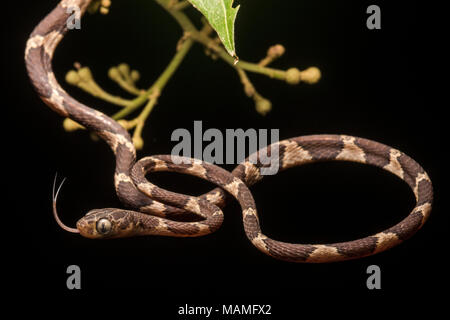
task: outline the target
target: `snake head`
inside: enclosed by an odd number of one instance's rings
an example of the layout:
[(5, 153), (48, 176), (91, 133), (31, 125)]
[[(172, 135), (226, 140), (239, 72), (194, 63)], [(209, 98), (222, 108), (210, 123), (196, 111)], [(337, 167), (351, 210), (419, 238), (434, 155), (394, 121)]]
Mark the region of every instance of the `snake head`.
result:
[(132, 236), (137, 232), (139, 225), (135, 223), (132, 212), (126, 210), (111, 208), (107, 208), (103, 209), (97, 209), (89, 211), (88, 213), (77, 222), (77, 228), (82, 236), (93, 239), (114, 238)]
[(144, 228), (143, 224), (137, 216), (140, 214), (136, 212), (113, 208), (97, 209), (89, 211), (86, 215), (77, 222), (76, 228), (72, 228), (67, 226), (60, 220), (57, 209), (57, 198), (65, 179), (61, 182), (60, 186), (56, 188), (57, 175), (55, 175), (52, 197), (53, 197), (53, 214), (56, 221), (63, 230), (73, 233), (78, 233), (85, 237), (93, 239), (126, 237), (135, 235), (142, 232)]

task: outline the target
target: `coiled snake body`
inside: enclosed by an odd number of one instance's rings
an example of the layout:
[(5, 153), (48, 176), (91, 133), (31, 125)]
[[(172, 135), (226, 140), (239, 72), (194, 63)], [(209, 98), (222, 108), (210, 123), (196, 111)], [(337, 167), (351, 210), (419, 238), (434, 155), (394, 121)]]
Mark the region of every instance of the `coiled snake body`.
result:
[[(66, 22), (70, 15), (67, 9), (77, 6), (83, 15), (92, 0), (62, 0), (51, 13), (44, 18), (31, 34), (26, 46), (25, 59), (30, 79), (43, 101), (58, 114), (68, 117), (94, 132), (109, 144), (116, 157), (115, 182), (116, 192), (123, 204), (137, 211), (109, 208), (90, 211), (77, 222), (77, 229), (64, 228), (90, 238), (112, 238), (142, 235), (160, 235), (180, 237), (193, 237), (205, 235), (216, 231), (224, 220), (220, 207), (224, 205), (226, 193), (231, 194), (241, 205), (245, 232), (250, 241), (262, 252), (278, 259), (296, 262), (331, 262), (358, 258), (374, 254), (395, 246), (411, 236), (425, 223), (431, 211), (433, 193), (431, 181), (420, 165), (402, 152), (380, 143), (361, 138), (339, 135), (317, 135), (297, 137), (276, 143), (258, 152), (268, 152), (278, 147), (280, 170), (317, 161), (350, 161), (374, 165), (393, 173), (405, 181), (415, 194), (416, 206), (405, 219), (387, 230), (359, 240), (329, 244), (292, 244), (273, 240), (262, 233), (255, 204), (248, 187), (262, 179), (260, 169), (265, 166), (259, 162), (254, 164), (247, 160), (237, 166), (232, 173), (213, 165), (194, 159), (187, 159), (181, 164), (169, 155), (151, 156), (136, 162), (136, 152), (128, 132), (115, 121), (102, 113), (86, 106), (72, 98), (58, 83), (52, 70), (52, 59), (55, 49), (67, 30)], [(196, 176), (215, 184), (219, 187), (200, 197), (194, 197), (170, 192), (157, 187), (146, 180), (145, 173), (154, 171), (173, 171)], [(189, 213), (198, 215), (203, 220), (186, 222), (181, 220)]]

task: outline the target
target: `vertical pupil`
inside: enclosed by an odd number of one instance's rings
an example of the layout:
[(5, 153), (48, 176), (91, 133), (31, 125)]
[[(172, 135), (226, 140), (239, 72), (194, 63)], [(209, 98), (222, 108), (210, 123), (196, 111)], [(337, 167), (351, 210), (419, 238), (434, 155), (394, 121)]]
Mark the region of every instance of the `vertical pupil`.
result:
[(102, 219), (98, 221), (96, 227), (97, 231), (102, 234), (106, 234), (110, 231), (111, 227), (111, 224), (109, 220), (105, 219)]

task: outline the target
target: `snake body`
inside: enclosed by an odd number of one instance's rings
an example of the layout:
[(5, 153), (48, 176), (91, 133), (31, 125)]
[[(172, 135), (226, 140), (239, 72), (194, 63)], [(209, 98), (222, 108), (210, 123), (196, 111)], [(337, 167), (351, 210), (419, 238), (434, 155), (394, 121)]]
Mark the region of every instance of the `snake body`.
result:
[[(280, 170), (318, 161), (350, 161), (376, 166), (395, 174), (409, 185), (416, 197), (416, 205), (409, 215), (396, 225), (384, 231), (358, 240), (329, 244), (292, 244), (271, 239), (261, 231), (256, 206), (249, 187), (263, 178), (259, 170), (265, 166), (260, 162), (254, 163), (248, 158), (231, 173), (219, 167), (196, 159), (184, 158), (182, 163), (170, 155), (150, 156), (136, 162), (136, 151), (128, 132), (115, 121), (104, 114), (73, 99), (58, 83), (52, 69), (52, 57), (57, 46), (67, 31), (66, 22), (70, 15), (68, 8), (78, 7), (83, 15), (92, 0), (63, 0), (42, 20), (29, 37), (26, 47), (25, 56), (26, 67), (31, 81), (42, 100), (52, 109), (62, 116), (68, 117), (94, 132), (110, 146), (116, 157), (115, 188), (120, 201), (132, 210), (110, 208), (91, 210), (76, 223), (79, 234), (89, 238), (113, 238), (143, 235), (159, 235), (179, 237), (198, 237), (214, 232), (222, 225), (223, 213), (220, 207), (224, 207), (227, 192), (237, 199), (242, 209), (244, 230), (251, 243), (264, 253), (278, 259), (295, 262), (331, 262), (359, 258), (386, 250), (406, 240), (422, 227), (431, 212), (433, 196), (432, 184), (427, 174), (418, 163), (400, 151), (380, 143), (361, 138), (342, 135), (316, 135), (296, 137), (275, 143), (257, 152), (257, 158), (262, 151), (266, 154), (277, 147)], [(169, 171), (192, 175), (214, 183), (217, 188), (199, 197), (178, 194), (159, 188), (145, 179), (147, 172)], [(186, 220), (196, 214), (197, 219)]]

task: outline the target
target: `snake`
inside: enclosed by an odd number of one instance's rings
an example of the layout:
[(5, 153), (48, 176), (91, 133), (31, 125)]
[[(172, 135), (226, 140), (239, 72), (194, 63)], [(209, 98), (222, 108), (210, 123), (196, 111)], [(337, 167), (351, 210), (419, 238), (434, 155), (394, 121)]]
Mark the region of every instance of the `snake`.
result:
[[(154, 155), (137, 161), (135, 148), (127, 130), (114, 120), (103, 113), (87, 106), (71, 97), (59, 84), (52, 69), (52, 60), (56, 48), (68, 30), (67, 21), (72, 12), (70, 8), (77, 7), (82, 17), (92, 0), (62, 0), (33, 30), (27, 41), (25, 51), (25, 63), (30, 80), (41, 99), (56, 113), (77, 122), (98, 136), (108, 144), (115, 156), (114, 186), (118, 197), (126, 209), (108, 208), (90, 210), (76, 224), (76, 228), (69, 228), (60, 221), (56, 208), (56, 200), (59, 190), (53, 198), (53, 212), (56, 220), (63, 229), (91, 239), (108, 239), (150, 235), (180, 237), (196, 237), (211, 234), (220, 228), (224, 218), (223, 209), (230, 194), (238, 201), (242, 210), (242, 218), (245, 234), (252, 244), (262, 252), (276, 259), (292, 262), (315, 263), (326, 263), (361, 258), (384, 251), (401, 243), (412, 236), (424, 225), (431, 213), (433, 198), (433, 188), (429, 176), (417, 162), (402, 152), (384, 144), (359, 137), (331, 134), (307, 135), (276, 142), (255, 152), (257, 161), (251, 161), (251, 155), (230, 172), (220, 167), (200, 160), (170, 155)], [(261, 170), (268, 166), (258, 158), (263, 154), (270, 154), (278, 150), (279, 171), (305, 164), (330, 161), (343, 161), (361, 163), (381, 168), (399, 177), (409, 186), (414, 194), (416, 202), (411, 212), (397, 224), (381, 232), (356, 240), (325, 244), (302, 244), (282, 242), (268, 237), (262, 232), (255, 202), (249, 187), (263, 179)], [(215, 184), (216, 188), (200, 196), (193, 196), (176, 193), (160, 188), (147, 180), (146, 174), (160, 171), (168, 171), (191, 175)]]

